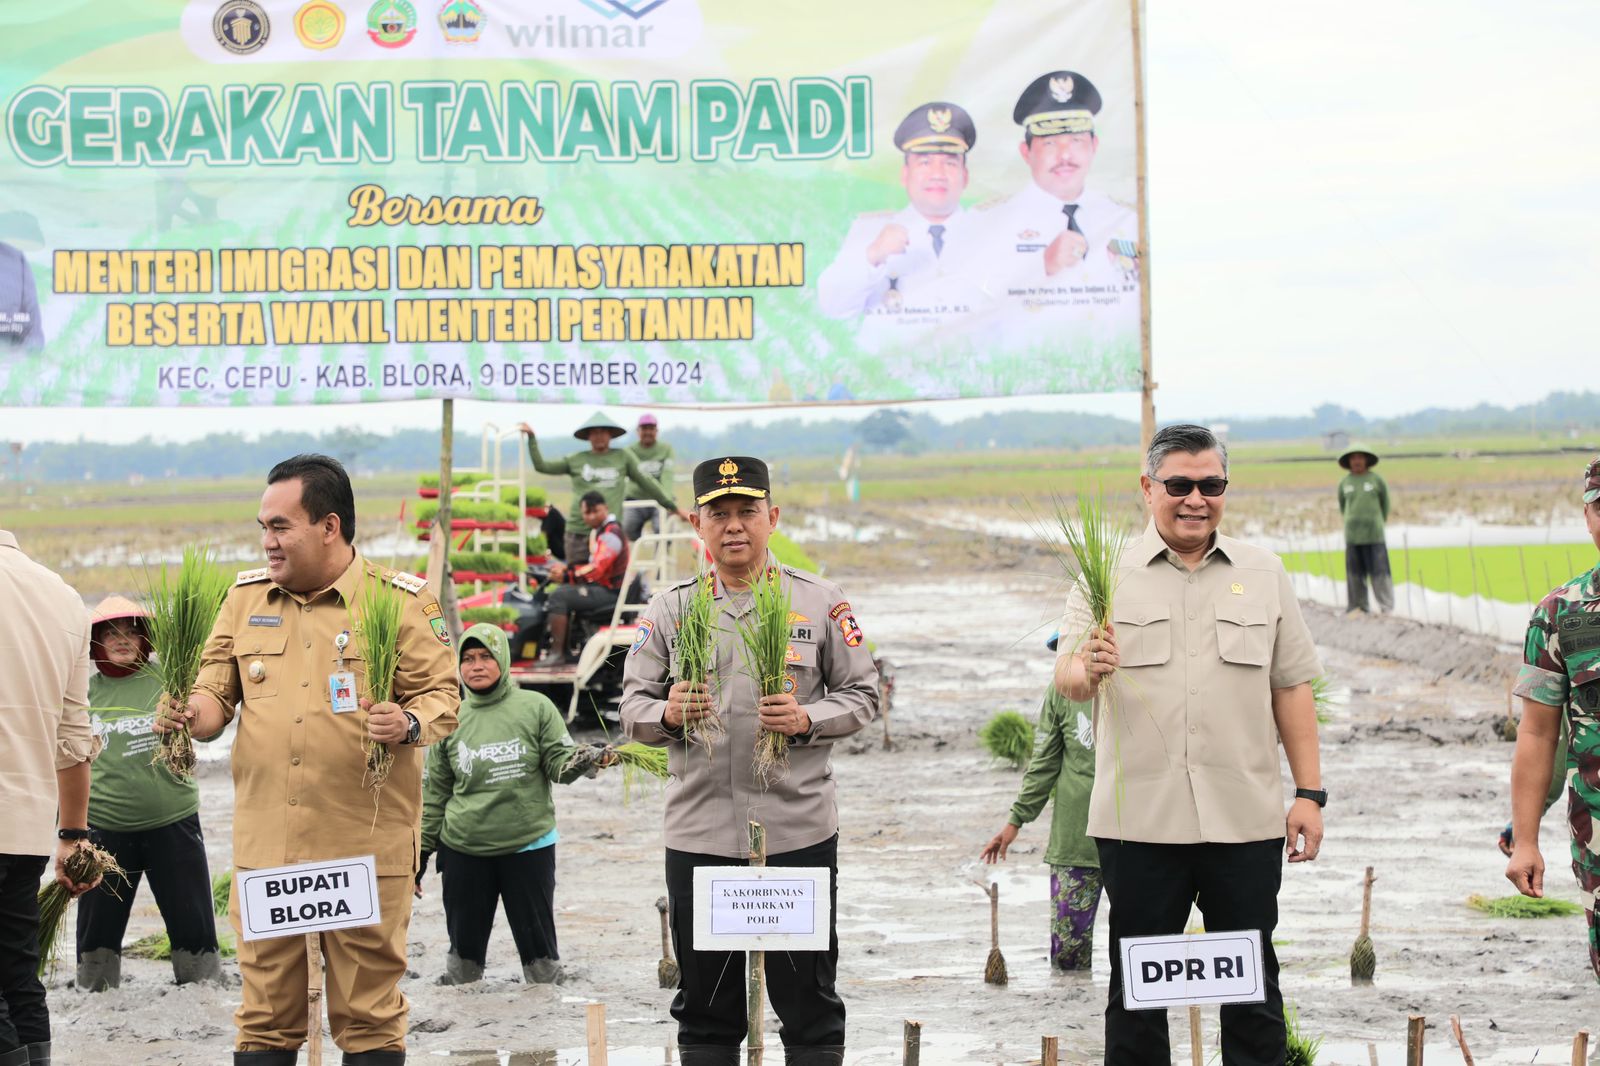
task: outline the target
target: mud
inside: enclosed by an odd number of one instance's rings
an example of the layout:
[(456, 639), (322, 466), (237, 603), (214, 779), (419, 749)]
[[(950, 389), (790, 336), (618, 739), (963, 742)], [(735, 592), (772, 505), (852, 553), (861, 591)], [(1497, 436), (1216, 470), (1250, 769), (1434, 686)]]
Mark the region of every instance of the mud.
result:
[[(1491, 724), (1504, 713), (1507, 649), (1437, 628), (1310, 609), (1309, 616), (1341, 696), (1322, 735), (1328, 838), (1318, 862), (1285, 868), (1276, 935), (1286, 995), (1298, 1005), (1303, 1030), (1330, 1042), (1319, 1062), (1366, 1063), (1369, 1041), (1384, 1062), (1397, 1061), (1409, 1014), (1427, 1015), (1432, 1056), (1455, 1056), (1447, 1016), (1459, 1013), (1478, 1063), (1551, 1061), (1581, 1026), (1600, 1022), (1600, 994), (1583, 952), (1583, 919), (1495, 920), (1467, 908), (1468, 894), (1508, 895), (1495, 837), (1507, 816), (1510, 745), (1496, 739)], [(1091, 975), (1057, 975), (1047, 969), (1045, 824), (1029, 826), (997, 874), (1001, 887), (1001, 945), (1012, 979), (1004, 989), (981, 983), (989, 942), (988, 907), (972, 860), (1005, 818), (1020, 775), (993, 766), (976, 745), (976, 728), (994, 711), (1011, 706), (1034, 714), (1052, 666), (1042, 641), (1059, 598), (1050, 578), (991, 572), (988, 578), (845, 579), (866, 634), (899, 668), (888, 752), (881, 722), (838, 746), (835, 762), (841, 806), (840, 987), (850, 1011), (850, 1064), (898, 1064), (904, 1019), (924, 1022), (924, 1063), (1037, 1063), (1041, 1034), (1058, 1034), (1067, 1062), (1098, 1060), (1107, 970), (1105, 908), (1096, 931), (1097, 958)], [(495, 930), (485, 982), (462, 989), (437, 986), (447, 946), (437, 878), (430, 874), (410, 927), (411, 1054), (414, 1061), (583, 1063), (585, 1003), (604, 1001), (617, 1062), (669, 1062), (671, 993), (655, 987), (660, 930), (653, 902), (663, 889), (659, 795), (638, 792), (624, 805), (621, 779), (604, 777), (560, 790), (557, 917), (567, 981), (559, 986), (525, 986), (504, 923)], [(173, 987), (168, 964), (128, 959), (122, 989), (90, 996), (71, 987), (69, 962), (50, 981), (58, 1062), (228, 1063), (238, 968), (225, 961), (232, 988)], [(203, 767), (203, 816), (213, 869), (228, 863), (230, 783), (225, 764)], [(1347, 957), (1359, 924), (1362, 871), (1377, 868), (1372, 935), (1379, 960), (1373, 988), (1350, 988)], [(1543, 825), (1551, 895), (1576, 900), (1558, 810)], [(161, 928), (146, 888), (140, 891), (128, 941)], [(1174, 1060), (1188, 1061), (1186, 1019), (1171, 1018)], [(1206, 1008), (1207, 1057), (1216, 1053), (1217, 1011)]]

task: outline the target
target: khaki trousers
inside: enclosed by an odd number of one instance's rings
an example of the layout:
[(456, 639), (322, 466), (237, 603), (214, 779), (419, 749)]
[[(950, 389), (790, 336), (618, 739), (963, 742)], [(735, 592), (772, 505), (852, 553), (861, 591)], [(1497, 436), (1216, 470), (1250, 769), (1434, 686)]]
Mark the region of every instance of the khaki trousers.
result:
[[(411, 913), (413, 879), (406, 876), (379, 876), (380, 925), (321, 933), (321, 948), (325, 962), (325, 1000), (333, 1042), (345, 1052), (403, 1051), (409, 1004), (397, 985), (406, 970), (406, 938)], [(241, 1004), (235, 1015), (238, 1052), (300, 1048), (307, 1038), (307, 964), (305, 936), (298, 935), (247, 942), (242, 939), (237, 892), (230, 901), (230, 920), (235, 933), (243, 987)]]

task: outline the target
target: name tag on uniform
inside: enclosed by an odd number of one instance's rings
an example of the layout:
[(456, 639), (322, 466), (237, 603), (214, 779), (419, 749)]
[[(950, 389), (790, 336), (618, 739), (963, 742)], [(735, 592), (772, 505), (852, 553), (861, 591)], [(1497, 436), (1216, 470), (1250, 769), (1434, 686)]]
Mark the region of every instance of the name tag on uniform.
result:
[(351, 671), (335, 672), (329, 676), (330, 703), (334, 714), (350, 713), (359, 709), (358, 699), (356, 693), (356, 677)]
[(250, 615), (248, 625), (255, 627), (277, 627), (281, 626), (282, 620), (281, 616), (257, 615)]

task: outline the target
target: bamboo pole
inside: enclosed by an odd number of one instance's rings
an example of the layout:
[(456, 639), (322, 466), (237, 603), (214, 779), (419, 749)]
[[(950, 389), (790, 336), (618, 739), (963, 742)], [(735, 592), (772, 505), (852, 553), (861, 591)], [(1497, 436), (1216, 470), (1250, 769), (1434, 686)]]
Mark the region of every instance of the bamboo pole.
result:
[(430, 549), (429, 583), (436, 590), (440, 607), (454, 647), (459, 647), (461, 628), (454, 582), (450, 577), (448, 555), (452, 539), (451, 518), (454, 422), (453, 400), (445, 398), (442, 402), (442, 417), (439, 509), (434, 542), (443, 541), (444, 549), (437, 581), (433, 572), (432, 553)]
[(1376, 1047), (1374, 1043), (1368, 1042), (1367, 1047), (1369, 1062), (1369, 1066), (1379, 1066), (1379, 1059)]
[(1405, 557), (1406, 577), (1407, 612), (1410, 617), (1415, 618), (1414, 606), (1412, 599), (1411, 562), (1409, 548), (1409, 533), (1406, 529), (1402, 534), (1403, 552)]
[(1474, 546), (1469, 532), (1468, 554), (1472, 580), (1472, 587), (1475, 628), (1477, 632), (1483, 632), (1481, 612), (1481, 603), (1478, 582), (1478, 572)]
[(1188, 1009), (1188, 1017), (1191, 1047), (1191, 1060), (1192, 1066), (1204, 1066), (1203, 1036), (1202, 1029), (1202, 1016), (1199, 1006), (1191, 1005)]
[(1588, 1060), (1588, 1045), (1591, 1034), (1589, 1029), (1583, 1029), (1578, 1032), (1574, 1039), (1571, 1062), (1573, 1066), (1587, 1066)]
[(1450, 1019), (1453, 1031), (1466, 1066), (1476, 1066), (1464, 1036), (1458, 1015), (1452, 1015)]
[(903, 1049), (902, 1061), (904, 1066), (920, 1066), (920, 1050), (921, 1022), (906, 1019), (904, 1026)]
[(1133, 55), (1134, 108), (1136, 140), (1136, 189), (1138, 225), (1141, 377), (1141, 452), (1147, 451), (1155, 430), (1154, 390), (1158, 387), (1153, 378), (1151, 277), (1147, 187), (1147, 152), (1143, 60), (1143, 0), (1130, 0)]
[(1055, 1036), (1043, 1036), (1041, 1043), (1041, 1066), (1059, 1066), (1059, 1038)]
[[(747, 1066), (762, 1066), (764, 1050), (764, 950), (749, 951), (748, 964), (747, 1013)], [(752, 819), (748, 824), (750, 857), (749, 864), (754, 867), (763, 867), (766, 863), (766, 843), (764, 825)]]
[(1423, 1066), (1424, 1059), (1425, 1027), (1425, 1016), (1409, 1015), (1408, 1020), (1406, 1053), (1407, 1059), (1407, 1066)]
[(607, 1054), (606, 1009), (604, 1003), (593, 1003), (586, 1006), (586, 1015), (588, 1062), (589, 1066), (608, 1066)]
[(307, 1066), (322, 1066), (323, 978), (323, 964), (319, 932), (305, 935), (308, 973), (307, 988)]

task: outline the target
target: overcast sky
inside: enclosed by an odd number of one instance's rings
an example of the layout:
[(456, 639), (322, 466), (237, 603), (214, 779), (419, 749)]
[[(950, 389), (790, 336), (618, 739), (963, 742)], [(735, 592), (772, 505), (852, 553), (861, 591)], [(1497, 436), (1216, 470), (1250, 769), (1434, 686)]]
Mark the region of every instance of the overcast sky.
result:
[[(1210, 419), (1307, 411), (1326, 401), (1385, 416), (1423, 407), (1527, 402), (1558, 388), (1592, 388), (1599, 335), (1592, 304), (1600, 265), (1600, 73), (1600, 5), (1590, 0), (1406, 0), (1350, 0), (1334, 7), (1253, 0), (1150, 0), (1147, 21), (1154, 362), (1159, 416)], [(377, 430), (437, 424), (438, 403), (432, 402), (307, 409), (0, 411), (0, 436), (23, 440), (189, 438), (220, 430), (265, 431), (351, 425)], [(1137, 395), (917, 404), (943, 419), (1006, 408), (1085, 410), (1137, 418)], [(544, 431), (567, 431), (589, 410), (458, 403), (458, 425), (531, 420)], [(710, 428), (763, 414), (694, 414)]]

